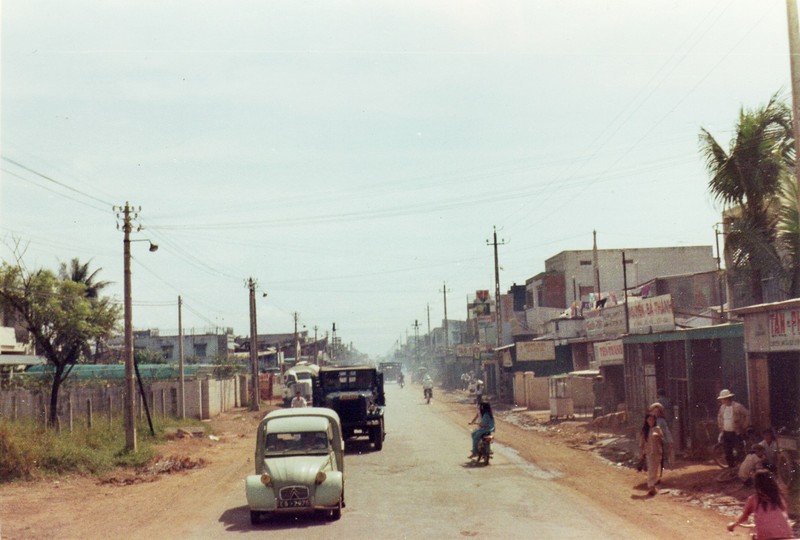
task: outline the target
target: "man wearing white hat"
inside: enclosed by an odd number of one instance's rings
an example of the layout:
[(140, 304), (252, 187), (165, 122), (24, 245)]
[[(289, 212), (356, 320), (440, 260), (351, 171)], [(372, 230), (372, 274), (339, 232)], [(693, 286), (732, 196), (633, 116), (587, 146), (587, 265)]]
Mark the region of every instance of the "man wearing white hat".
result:
[(726, 461), (729, 467), (735, 467), (739, 460), (736, 456), (743, 456), (744, 450), (743, 441), (743, 437), (749, 424), (749, 411), (741, 404), (732, 399), (734, 394), (727, 389), (723, 389), (720, 393), (717, 398), (721, 403), (717, 419), (718, 427), (721, 433), (721, 441), (725, 450)]

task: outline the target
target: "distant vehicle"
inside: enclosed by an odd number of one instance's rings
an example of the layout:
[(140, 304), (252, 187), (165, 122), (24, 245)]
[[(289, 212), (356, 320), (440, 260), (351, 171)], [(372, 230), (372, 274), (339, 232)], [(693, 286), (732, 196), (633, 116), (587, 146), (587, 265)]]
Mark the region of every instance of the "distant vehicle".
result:
[(385, 437), (384, 414), (385, 400), (383, 376), (374, 366), (343, 366), (341, 367), (324, 367), (319, 370), (314, 399), (315, 404), (332, 409), (339, 415), (345, 440), (357, 436), (368, 436), (376, 451), (381, 451)]
[(245, 477), (246, 495), (252, 524), (258, 524), (262, 518), (276, 514), (324, 512), (330, 520), (339, 520), (344, 504), (344, 446), (340, 421), (336, 412), (326, 408), (309, 407), (297, 409), (280, 409), (267, 414), (258, 426), (255, 453), (255, 474)]
[(398, 382), (403, 367), (402, 363), (398, 362), (383, 362), (378, 364), (379, 371), (383, 374), (384, 382)]
[(313, 405), (313, 390), (319, 371), (319, 367), (314, 364), (310, 364), (306, 362), (301, 362), (296, 365), (285, 372), (283, 382), (284, 387), (282, 396), (284, 407), (290, 407), (292, 399), (295, 397), (295, 393), (299, 390), (310, 406)]

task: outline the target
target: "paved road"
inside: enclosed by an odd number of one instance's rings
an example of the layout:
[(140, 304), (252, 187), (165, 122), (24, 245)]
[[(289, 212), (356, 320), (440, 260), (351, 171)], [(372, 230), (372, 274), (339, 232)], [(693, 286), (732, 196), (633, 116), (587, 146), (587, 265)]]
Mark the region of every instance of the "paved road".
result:
[(447, 404), (435, 402), (425, 405), (420, 387), (387, 385), (386, 441), (382, 452), (372, 452), (366, 443), (350, 443), (346, 459), (346, 508), (340, 521), (331, 522), (310, 518), (272, 520), (257, 527), (250, 526), (241, 481), (236, 481), (234, 491), (230, 482), (218, 502), (228, 506), (217, 523), (201, 523), (185, 537), (202, 538), (229, 536), (231, 532), (250, 534), (269, 531), (270, 537), (314, 539), (369, 537), (392, 538), (595, 538), (648, 538), (647, 530), (605, 512), (596, 503), (556, 484), (553, 475), (519, 459), (511, 449), (496, 446), (494, 460), (489, 467), (472, 467), (465, 465), (470, 443), (468, 426), (455, 424), (442, 413)]

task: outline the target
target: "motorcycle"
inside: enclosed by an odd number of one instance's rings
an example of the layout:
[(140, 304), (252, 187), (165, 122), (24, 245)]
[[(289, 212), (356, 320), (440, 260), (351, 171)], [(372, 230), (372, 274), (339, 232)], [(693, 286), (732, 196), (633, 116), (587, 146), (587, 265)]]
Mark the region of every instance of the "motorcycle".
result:
[(483, 461), (485, 466), (489, 466), (489, 461), (492, 457), (493, 453), (491, 449), (491, 444), (493, 440), (493, 432), (483, 435), (478, 442), (478, 451), (477, 456), (475, 459), (475, 464), (479, 464)]
[(425, 388), (424, 391), (424, 396), (426, 400), (426, 403), (429, 404), (431, 399), (432, 399), (432, 395), (433, 391), (432, 388)]

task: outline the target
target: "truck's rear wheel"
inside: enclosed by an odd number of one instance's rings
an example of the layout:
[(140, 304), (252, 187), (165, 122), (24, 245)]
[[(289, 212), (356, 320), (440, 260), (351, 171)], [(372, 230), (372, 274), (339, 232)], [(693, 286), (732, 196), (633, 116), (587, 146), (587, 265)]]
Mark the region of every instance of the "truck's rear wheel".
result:
[(378, 451), (382, 450), (383, 442), (385, 436), (383, 419), (381, 419), (379, 426), (373, 428), (372, 435), (372, 441), (374, 445), (374, 450)]

